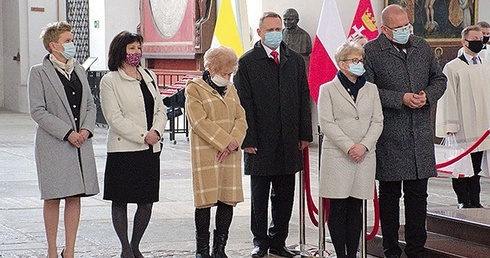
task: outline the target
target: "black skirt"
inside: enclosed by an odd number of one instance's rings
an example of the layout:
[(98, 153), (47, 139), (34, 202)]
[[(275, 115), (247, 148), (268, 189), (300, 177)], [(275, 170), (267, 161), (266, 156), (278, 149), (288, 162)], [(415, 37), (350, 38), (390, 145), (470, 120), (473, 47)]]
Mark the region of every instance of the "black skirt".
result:
[(150, 203), (159, 201), (160, 162), (160, 152), (154, 153), (151, 148), (149, 150), (130, 152), (107, 153), (107, 157), (104, 182), (104, 194), (103, 199), (127, 203)]

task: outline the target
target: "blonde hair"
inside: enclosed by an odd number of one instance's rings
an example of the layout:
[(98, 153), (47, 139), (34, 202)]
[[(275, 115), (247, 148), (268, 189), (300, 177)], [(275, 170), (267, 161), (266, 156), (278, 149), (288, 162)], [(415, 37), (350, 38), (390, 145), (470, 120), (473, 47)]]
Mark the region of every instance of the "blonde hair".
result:
[(209, 69), (210, 68), (215, 71), (218, 72), (225, 68), (233, 68), (233, 70), (236, 70), (238, 66), (238, 58), (234, 50), (228, 47), (224, 46), (218, 46), (220, 47), (210, 48), (204, 55), (204, 67)]
[(348, 56), (353, 53), (358, 53), (364, 56), (364, 48), (354, 42), (346, 42), (337, 48), (335, 55), (335, 59), (337, 64), (341, 61), (348, 59)]
[(51, 48), (49, 47), (49, 43), (52, 42), (57, 42), (59, 39), (60, 35), (64, 32), (71, 32), (72, 28), (72, 26), (66, 22), (64, 21), (59, 21), (57, 22), (49, 23), (43, 28), (41, 32), (40, 37), (46, 50), (50, 53), (51, 53)]

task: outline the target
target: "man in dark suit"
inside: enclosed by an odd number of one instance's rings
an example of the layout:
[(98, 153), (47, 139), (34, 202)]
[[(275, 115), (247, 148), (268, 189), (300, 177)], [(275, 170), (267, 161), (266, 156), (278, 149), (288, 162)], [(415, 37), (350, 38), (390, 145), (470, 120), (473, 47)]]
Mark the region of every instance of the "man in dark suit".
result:
[[(261, 39), (254, 47), (240, 58), (238, 71), (234, 78), (234, 83), (237, 88), (241, 103), (245, 110), (248, 128), (242, 147), (244, 149), (245, 173), (251, 176), (251, 230), (254, 236), (254, 248), (252, 252), (252, 257), (263, 257), (268, 253), (286, 257), (294, 257), (293, 253), (286, 248), (286, 240), (288, 233), (294, 197), (295, 181), (295, 173), (302, 169), (302, 159), (301, 152), (312, 139), (310, 99), (305, 70), (305, 64), (301, 55), (289, 49), (282, 39), (282, 23), (281, 18), (277, 13), (267, 12), (261, 18), (257, 32)], [(272, 218), (268, 228), (268, 206), (269, 192), (272, 205)]]
[(379, 182), (379, 195), (381, 224), (383, 235), (383, 249), (386, 257), (400, 257), (402, 251), (398, 245), (399, 213), (399, 205), (402, 188), (404, 194), (405, 216), (405, 237), (406, 245), (405, 252), (408, 257), (424, 257), (424, 247), (427, 236), (425, 225), (427, 209), (427, 192), (428, 178), (436, 176), (433, 136), (433, 125), (431, 117), (431, 108), (443, 94), (446, 88), (446, 78), (442, 73), (428, 43), (423, 39), (411, 34), (412, 28), (406, 11), (398, 5), (389, 5), (382, 11), (382, 33), (375, 40), (368, 42), (365, 46), (365, 53), (366, 79), (378, 86), (384, 117), (384, 129), (378, 141), (376, 150), (377, 162), (376, 178)]

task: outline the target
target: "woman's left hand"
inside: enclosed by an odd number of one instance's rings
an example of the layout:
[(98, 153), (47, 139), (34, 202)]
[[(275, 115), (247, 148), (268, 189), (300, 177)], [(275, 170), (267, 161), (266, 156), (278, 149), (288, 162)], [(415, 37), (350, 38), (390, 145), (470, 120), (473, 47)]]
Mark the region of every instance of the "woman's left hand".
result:
[(227, 149), (226, 149), (222, 152), (219, 151), (216, 156), (216, 158), (220, 164), (231, 152), (231, 151)]
[(349, 149), (348, 153), (351, 158), (357, 163), (363, 162), (367, 149), (364, 145), (360, 144), (355, 144)]
[(145, 143), (149, 145), (153, 145), (157, 144), (160, 139), (160, 137), (156, 131), (154, 130), (150, 130), (146, 135), (145, 139)]

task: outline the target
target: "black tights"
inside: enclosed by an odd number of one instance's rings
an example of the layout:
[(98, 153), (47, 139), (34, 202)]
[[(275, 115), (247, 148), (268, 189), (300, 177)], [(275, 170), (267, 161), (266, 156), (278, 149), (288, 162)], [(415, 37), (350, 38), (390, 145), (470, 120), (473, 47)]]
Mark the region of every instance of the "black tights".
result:
[(351, 258), (356, 258), (362, 226), (362, 201), (363, 200), (351, 197), (344, 199), (330, 199), (330, 204), (328, 220), (328, 226), (333, 245), (338, 258), (342, 258), (346, 257)]
[[(222, 234), (227, 234), (232, 221), (233, 213), (233, 206), (228, 205), (219, 201), (218, 200), (215, 220), (216, 232)], [(204, 235), (209, 233), (210, 217), (210, 212), (211, 208), (195, 208), (195, 219), (196, 231), (198, 235)]]
[(128, 235), (127, 203), (113, 202), (112, 205), (112, 220), (114, 228), (119, 239), (121, 243), (122, 249), (121, 257), (128, 258), (139, 258), (143, 257), (139, 249), (139, 245), (143, 235), (148, 225), (151, 216), (153, 203), (137, 203), (137, 210), (134, 217), (132, 237), (131, 238), (131, 242), (129, 242)]

